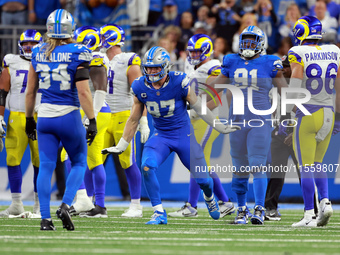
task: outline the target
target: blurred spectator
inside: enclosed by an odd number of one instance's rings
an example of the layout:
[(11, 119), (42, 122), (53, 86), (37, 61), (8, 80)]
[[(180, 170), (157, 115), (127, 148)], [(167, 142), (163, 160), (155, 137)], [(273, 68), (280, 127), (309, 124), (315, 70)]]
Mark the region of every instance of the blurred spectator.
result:
[(206, 28), (208, 32), (207, 33), (210, 37), (210, 38), (214, 40), (217, 36), (216, 37), (216, 32), (217, 16), (215, 14), (210, 11), (206, 20), (206, 24), (207, 24)]
[(178, 14), (180, 15), (185, 12), (191, 12), (192, 10), (192, 0), (174, 0), (178, 8)]
[(318, 18), (322, 24), (322, 32), (324, 33), (322, 37), (322, 43), (335, 43), (337, 35), (338, 23), (336, 19), (328, 14), (327, 9), (326, 3), (323, 1), (317, 1), (314, 8), (316, 18)]
[(149, 12), (148, 17), (148, 26), (152, 26), (156, 25), (156, 23), (160, 17), (162, 13), (162, 0), (150, 0)]
[(195, 22), (201, 22), (206, 23), (207, 17), (208, 19), (208, 14), (210, 10), (209, 9), (207, 6), (202, 6), (198, 9), (197, 14), (197, 21)]
[(180, 42), (181, 34), (181, 29), (177, 26), (171, 25), (167, 27), (166, 27), (163, 34), (164, 34), (164, 38), (165, 36), (171, 43), (172, 48), (174, 51), (177, 57), (177, 59), (180, 55), (180, 52), (185, 50), (185, 48), (184, 43)]
[[(174, 45), (169, 39), (170, 38), (165, 37), (161, 37), (158, 41), (157, 46), (163, 47), (165, 49), (169, 52), (170, 56), (170, 61), (172, 64), (176, 64), (178, 57), (175, 50)], [(178, 71), (178, 69), (174, 69), (174, 65), (171, 69), (171, 70), (175, 70)]]
[(297, 4), (293, 3), (292, 4), (288, 6), (286, 13), (285, 19), (281, 22), (281, 24), (279, 28), (279, 32), (282, 38), (289, 36), (292, 40), (293, 42), (294, 40), (294, 38), (292, 30), (296, 22), (301, 16), (301, 14)]
[(207, 29), (207, 25), (205, 23), (201, 22), (196, 22), (194, 26), (194, 32), (192, 33), (197, 34), (209, 34), (209, 33)]
[(329, 0), (317, 0), (317, 2), (312, 6), (311, 7), (309, 11), (309, 15), (314, 16), (316, 16), (316, 12), (315, 8), (317, 3), (319, 2), (323, 2), (326, 4), (326, 8), (328, 12), (329, 16), (330, 16), (339, 20), (340, 9), (339, 4), (338, 5), (335, 1)]
[(277, 43), (279, 34), (278, 33), (277, 28), (275, 24), (276, 24), (278, 20), (276, 15), (272, 7), (270, 0), (258, 0), (258, 1), (254, 7), (254, 9), (256, 12), (258, 16), (258, 26), (266, 35), (267, 37), (268, 47), (267, 51), (269, 55), (276, 51), (278, 46)]
[(273, 54), (281, 58), (288, 55), (288, 51), (293, 47), (293, 42), (291, 38), (289, 37), (284, 37), (281, 41), (277, 53)]
[(194, 20), (197, 20), (197, 13), (199, 8), (204, 5), (208, 7), (210, 11), (210, 9), (216, 4), (219, 3), (219, 0), (192, 0), (192, 7), (191, 9), (193, 14)]
[(183, 14), (181, 16), (181, 32), (182, 30), (181, 42), (186, 43), (193, 34), (193, 23), (194, 23), (192, 14), (190, 13), (192, 12), (183, 12)]
[[(29, 12), (28, 16), (28, 20), (30, 24), (39, 25), (46, 25), (46, 21), (50, 13), (52, 13), (54, 10), (62, 8), (61, 1), (65, 6), (66, 4), (66, 0), (47, 0), (49, 1), (43, 0), (28, 0), (28, 12)], [(38, 31), (42, 34), (44, 34), (46, 30), (44, 31)]]
[(309, 8), (308, 6), (310, 6), (315, 3), (315, 0), (294, 0), (296, 1), (288, 0), (271, 0), (271, 2), (275, 11), (277, 16), (280, 23), (285, 19), (287, 8), (293, 3), (297, 4), (302, 15), (306, 15), (307, 12)]
[(216, 26), (216, 31), (217, 37), (221, 37), (225, 38), (228, 42), (230, 49), (233, 36), (238, 30), (239, 28), (241, 19), (243, 12), (242, 8), (235, 4), (235, 0), (221, 0), (221, 2), (213, 7), (212, 10), (213, 13), (217, 13), (218, 17), (218, 20)]
[(244, 13), (253, 13), (255, 12), (254, 8), (255, 4), (255, 0), (241, 0), (241, 7)]
[(223, 61), (223, 57), (227, 54), (231, 53), (227, 42), (225, 38), (221, 37), (217, 37), (214, 41), (214, 47), (213, 45), (214, 50), (212, 58), (214, 59), (218, 59), (222, 64)]
[(257, 26), (257, 18), (255, 14), (251, 13), (245, 13), (241, 20), (241, 24), (238, 31), (234, 34), (232, 41), (232, 52), (234, 53), (238, 53), (239, 51), (239, 41), (240, 35), (244, 29), (248, 27), (249, 26)]
[(156, 24), (157, 26), (161, 24), (164, 24), (165, 27), (172, 25), (179, 26), (181, 17), (180, 16), (178, 13), (178, 9), (177, 5), (174, 0), (165, 0), (163, 8), (163, 12)]

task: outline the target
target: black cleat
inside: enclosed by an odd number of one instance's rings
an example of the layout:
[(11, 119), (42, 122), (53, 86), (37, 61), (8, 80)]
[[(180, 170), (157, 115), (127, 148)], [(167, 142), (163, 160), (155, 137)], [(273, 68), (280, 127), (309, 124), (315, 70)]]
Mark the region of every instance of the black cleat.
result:
[(102, 207), (98, 205), (95, 205), (95, 208), (94, 208), (89, 211), (84, 213), (80, 213), (79, 216), (79, 217), (86, 218), (107, 218), (107, 211), (105, 207)]
[(54, 225), (53, 224), (52, 220), (42, 219), (41, 222), (41, 226), (40, 230), (47, 231), (45, 230), (50, 230), (55, 231), (56, 229)]
[(63, 228), (66, 228), (67, 230), (72, 231), (75, 229), (71, 217), (69, 213), (69, 209), (67, 205), (64, 203), (63, 202), (56, 212), (56, 216), (60, 219), (61, 219), (63, 224)]

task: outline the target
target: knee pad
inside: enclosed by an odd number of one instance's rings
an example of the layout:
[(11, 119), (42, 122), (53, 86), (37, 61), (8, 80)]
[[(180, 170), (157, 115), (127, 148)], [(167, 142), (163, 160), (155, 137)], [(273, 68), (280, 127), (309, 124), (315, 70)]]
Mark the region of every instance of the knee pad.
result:
[(153, 171), (158, 168), (157, 163), (154, 159), (148, 158), (143, 162), (142, 163), (141, 168), (143, 176), (144, 175), (146, 175), (149, 171)]
[(243, 194), (247, 193), (249, 188), (248, 183), (249, 179), (249, 175), (250, 174), (246, 175), (233, 174), (232, 183), (232, 190), (237, 194)]

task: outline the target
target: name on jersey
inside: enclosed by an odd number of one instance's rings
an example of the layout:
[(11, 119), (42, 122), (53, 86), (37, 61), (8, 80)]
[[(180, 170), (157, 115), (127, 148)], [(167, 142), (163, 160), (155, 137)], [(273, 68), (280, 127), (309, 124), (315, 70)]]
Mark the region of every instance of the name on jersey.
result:
[(306, 60), (307, 61), (327, 60), (333, 60), (337, 61), (338, 57), (338, 53), (332, 52), (310, 52), (312, 53), (307, 53), (305, 54)]
[(49, 60), (46, 59), (45, 53), (38, 53), (36, 56), (36, 61), (41, 62), (72, 62), (71, 55), (72, 57), (72, 53), (68, 53), (70, 52), (66, 53), (51, 53)]

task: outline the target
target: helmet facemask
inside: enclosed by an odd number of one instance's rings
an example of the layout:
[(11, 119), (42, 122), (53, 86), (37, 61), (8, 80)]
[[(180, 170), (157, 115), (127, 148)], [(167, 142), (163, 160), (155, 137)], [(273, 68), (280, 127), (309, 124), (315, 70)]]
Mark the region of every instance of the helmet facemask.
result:
[(258, 54), (262, 52), (264, 41), (263, 43), (263, 38), (258, 35), (252, 34), (241, 34), (240, 37), (239, 51), (242, 56), (246, 58), (251, 58)]

